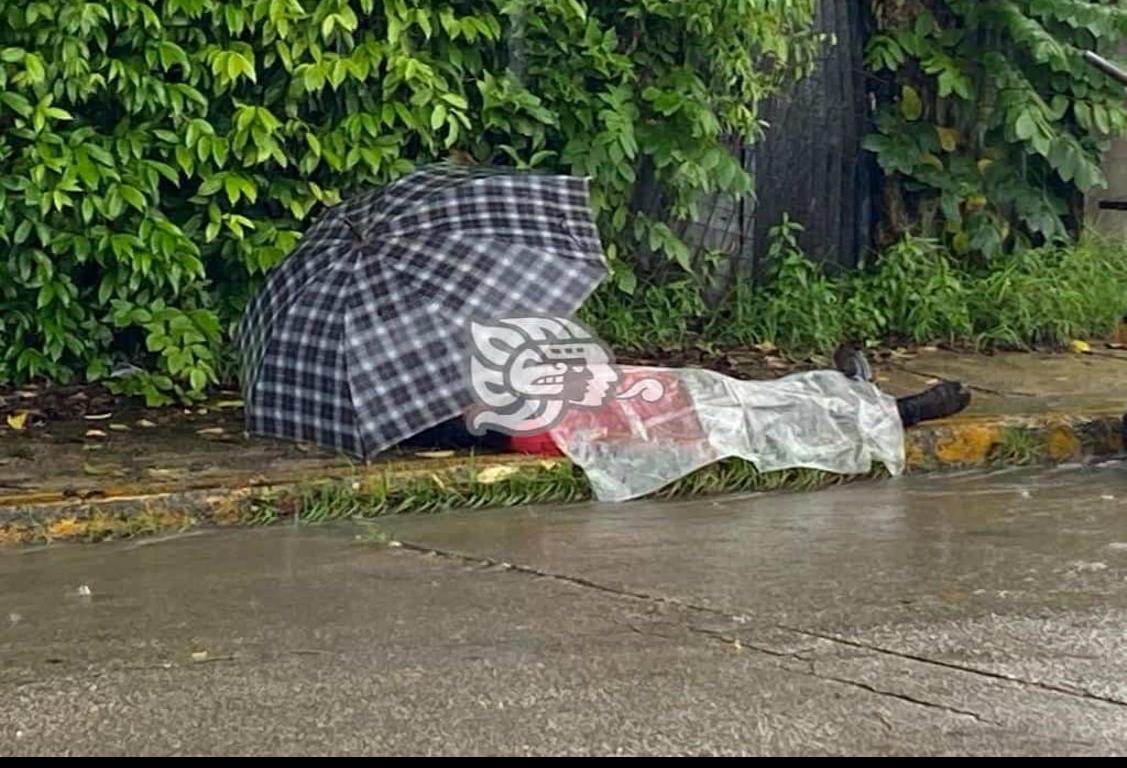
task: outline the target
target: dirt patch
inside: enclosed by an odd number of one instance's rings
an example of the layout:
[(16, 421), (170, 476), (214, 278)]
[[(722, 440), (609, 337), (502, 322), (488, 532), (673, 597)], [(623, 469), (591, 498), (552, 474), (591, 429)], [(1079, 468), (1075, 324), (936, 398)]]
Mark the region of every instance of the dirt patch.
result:
[(0, 389), (0, 416), (6, 417), (26, 413), (28, 427), (38, 423), (83, 418), (88, 415), (112, 412), (125, 405), (124, 400), (111, 394), (103, 387), (94, 385), (88, 386), (29, 385), (15, 389)]
[[(705, 368), (742, 380), (767, 380), (780, 378), (793, 373), (833, 367), (829, 356), (796, 356), (788, 355), (770, 345), (760, 345), (753, 347), (714, 349), (691, 348), (676, 350), (654, 350), (622, 352), (616, 355), (617, 363), (628, 366), (650, 366), (674, 368)], [(865, 352), (873, 366), (892, 362), (901, 362), (915, 357), (919, 352), (937, 349), (933, 347), (876, 347)]]
[[(146, 408), (138, 399), (115, 396), (100, 385), (63, 386), (48, 384), (36, 384), (15, 388), (0, 388), (0, 433), (9, 417), (16, 417), (22, 429), (38, 431), (65, 423), (74, 426), (67, 433), (83, 432), (80, 426), (103, 431), (112, 424), (134, 427), (138, 424), (161, 426), (190, 424), (197, 429), (221, 425), (229, 427), (242, 419), (242, 410), (237, 405), (239, 394), (229, 388), (215, 393), (208, 402), (186, 407), (182, 405), (154, 409)], [(831, 366), (829, 358), (789, 356), (769, 345), (755, 347), (727, 348), (694, 348), (619, 352), (616, 356), (620, 365), (677, 368), (705, 368), (742, 380), (764, 380), (775, 379), (797, 372)], [(909, 348), (869, 350), (868, 355), (874, 363), (911, 357), (915, 351)]]
[(825, 366), (827, 361), (811, 359), (791, 359), (770, 348), (748, 348), (717, 350), (692, 348), (677, 350), (649, 350), (641, 352), (625, 352), (615, 355), (619, 365), (673, 368), (699, 368), (712, 370), (737, 379), (750, 380), (776, 379), (798, 371), (808, 370)]

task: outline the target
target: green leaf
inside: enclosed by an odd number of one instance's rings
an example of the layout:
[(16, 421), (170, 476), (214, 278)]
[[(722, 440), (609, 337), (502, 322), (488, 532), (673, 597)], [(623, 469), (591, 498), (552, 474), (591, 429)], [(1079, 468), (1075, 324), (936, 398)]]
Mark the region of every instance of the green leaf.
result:
[(923, 105), (918, 92), (911, 86), (906, 84), (902, 86), (901, 93), (900, 106), (901, 114), (909, 121), (916, 121), (923, 115)]
[(959, 136), (959, 132), (953, 128), (940, 126), (936, 126), (936, 130), (941, 148), (946, 152), (953, 152), (957, 149)]
[(214, 194), (222, 188), (223, 188), (226, 174), (215, 174), (204, 179), (198, 189), (197, 194), (201, 196), (210, 196)]
[(447, 115), (447, 107), (440, 103), (433, 108), (431, 115), (431, 128), (436, 131), (445, 123)]
[(202, 392), (205, 388), (207, 384), (207, 376), (205, 372), (197, 367), (191, 370), (189, 378), (191, 389), (196, 392)]
[(1092, 113), (1094, 122), (1099, 131), (1104, 134), (1110, 134), (1112, 131), (1110, 123), (1109, 114), (1107, 108), (1101, 104), (1097, 104), (1093, 106)]
[(224, 182), (224, 186), (229, 202), (233, 205), (238, 202), (242, 186), (240, 180), (236, 175), (230, 174), (225, 177)]
[(24, 58), (24, 64), (28, 77), (28, 81), (32, 83), (37, 83), (43, 81), (46, 77), (46, 71), (42, 60), (38, 55), (31, 53), (27, 53)]
[(104, 148), (95, 144), (90, 143), (82, 145), (91, 157), (101, 164), (107, 166), (113, 166), (114, 162), (112, 154)]
[(458, 109), (465, 110), (469, 108), (468, 103), (464, 97), (455, 93), (446, 93), (442, 95), (442, 99), (452, 106)]
[(615, 284), (619, 290), (628, 295), (633, 295), (637, 287), (637, 279), (636, 274), (626, 266), (622, 266), (615, 271)]
[(33, 109), (30, 103), (25, 97), (20, 94), (12, 92), (0, 93), (0, 100), (6, 105), (21, 116), (25, 118), (32, 114)]
[(172, 341), (165, 333), (154, 333), (147, 336), (146, 341), (146, 347), (151, 352), (159, 352), (168, 348)]
[(145, 199), (141, 192), (134, 187), (127, 185), (119, 185), (118, 189), (124, 201), (139, 211), (144, 212), (147, 207)]

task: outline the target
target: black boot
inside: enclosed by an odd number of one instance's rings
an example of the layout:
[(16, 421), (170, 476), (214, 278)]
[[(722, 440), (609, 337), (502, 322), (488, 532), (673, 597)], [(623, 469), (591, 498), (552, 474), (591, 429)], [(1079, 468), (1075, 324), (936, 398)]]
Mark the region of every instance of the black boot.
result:
[(915, 395), (899, 398), (897, 404), (903, 426), (907, 428), (922, 422), (949, 417), (962, 411), (968, 406), (971, 400), (971, 391), (959, 382), (943, 382), (921, 393)]

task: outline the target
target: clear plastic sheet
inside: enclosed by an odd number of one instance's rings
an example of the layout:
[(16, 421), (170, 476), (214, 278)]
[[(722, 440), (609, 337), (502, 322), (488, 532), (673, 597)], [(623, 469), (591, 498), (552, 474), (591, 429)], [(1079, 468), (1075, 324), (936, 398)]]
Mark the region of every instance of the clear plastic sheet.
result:
[(838, 372), (826, 370), (795, 374), (775, 381), (740, 381), (708, 370), (623, 367), (619, 392), (626, 392), (644, 379), (657, 379), (665, 391), (652, 403), (640, 397), (612, 400), (595, 410), (573, 410), (550, 433), (561, 450), (585, 471), (598, 500), (623, 501), (648, 495), (704, 466), (732, 456), (748, 460), (763, 472), (794, 468), (811, 468), (844, 475), (869, 473), (875, 462), (882, 462), (893, 476), (904, 471), (904, 433), (895, 401), (872, 384), (851, 380)]

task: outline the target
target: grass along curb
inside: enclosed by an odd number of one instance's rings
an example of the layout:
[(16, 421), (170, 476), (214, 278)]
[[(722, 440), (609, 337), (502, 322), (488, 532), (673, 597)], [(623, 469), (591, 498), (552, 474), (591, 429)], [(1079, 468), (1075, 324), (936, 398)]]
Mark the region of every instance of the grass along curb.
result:
[[(378, 467), (357, 467), (341, 476), (246, 487), (203, 489), (30, 505), (0, 510), (0, 544), (23, 544), (62, 541), (95, 541), (186, 530), (198, 526), (259, 526), (284, 522), (314, 525), (349, 519), (372, 519), (401, 514), (426, 514), (458, 509), (568, 503), (592, 499), (591, 489), (582, 472), (567, 460), (521, 456), (493, 456), (446, 460), (422, 460)], [(1052, 416), (1018, 419), (972, 419), (938, 423), (909, 431), (907, 450), (909, 472), (975, 467), (1018, 466), (1075, 461), (1119, 455), (1123, 452), (1123, 422), (1120, 416), (1102, 414), (1087, 416)], [(749, 461), (730, 459), (710, 465), (654, 494), (653, 498), (673, 498), (759, 491), (810, 491), (860, 479), (887, 476), (882, 467), (862, 477), (846, 477), (803, 468), (761, 474)]]

